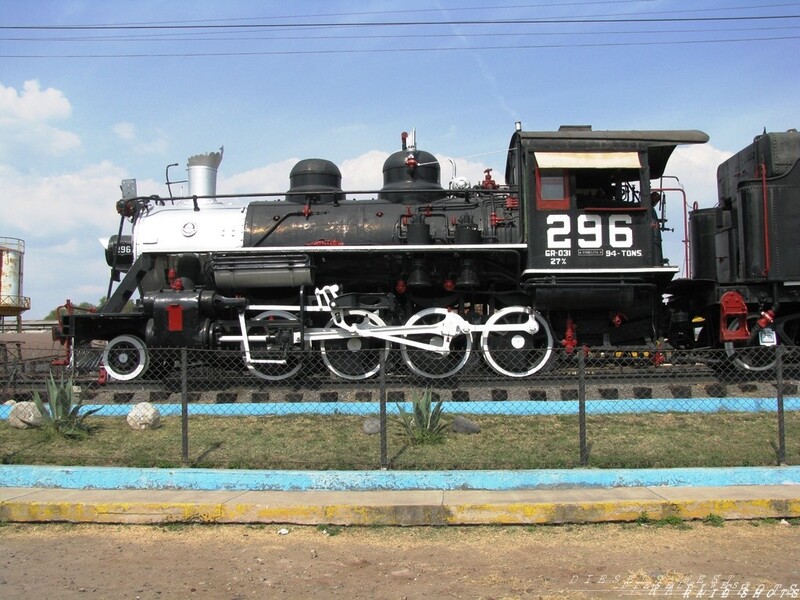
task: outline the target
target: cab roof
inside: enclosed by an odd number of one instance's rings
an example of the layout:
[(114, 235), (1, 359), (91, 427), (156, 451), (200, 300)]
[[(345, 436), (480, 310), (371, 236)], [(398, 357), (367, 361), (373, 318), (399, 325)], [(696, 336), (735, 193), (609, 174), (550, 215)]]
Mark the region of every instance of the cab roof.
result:
[[(593, 131), (590, 126), (563, 126), (557, 131), (516, 131), (511, 139), (509, 149), (509, 163), (513, 158), (513, 152), (519, 143), (526, 152), (635, 152), (647, 150), (651, 179), (660, 178), (663, 174), (668, 160), (675, 147), (682, 144), (695, 144), (708, 142), (709, 138), (704, 132), (697, 130), (615, 130)], [(506, 175), (509, 175), (511, 165), (507, 164)]]

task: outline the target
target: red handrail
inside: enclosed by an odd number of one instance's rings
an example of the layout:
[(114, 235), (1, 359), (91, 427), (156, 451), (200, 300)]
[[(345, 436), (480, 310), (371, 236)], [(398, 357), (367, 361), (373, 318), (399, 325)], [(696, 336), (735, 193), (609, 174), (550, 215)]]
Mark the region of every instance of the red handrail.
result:
[(652, 191), (661, 192), (679, 192), (682, 196), (684, 224), (684, 238), (682, 241), (684, 245), (684, 277), (689, 279), (690, 275), (689, 265), (690, 267), (690, 255), (689, 236), (688, 223), (687, 200), (685, 190), (681, 187), (677, 187), (675, 188), (653, 188)]

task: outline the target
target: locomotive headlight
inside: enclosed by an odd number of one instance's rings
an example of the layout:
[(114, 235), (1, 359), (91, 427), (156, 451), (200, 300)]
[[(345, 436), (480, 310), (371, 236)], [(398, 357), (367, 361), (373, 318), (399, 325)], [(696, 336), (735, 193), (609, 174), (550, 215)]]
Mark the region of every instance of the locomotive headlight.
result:
[(182, 230), (184, 237), (191, 237), (195, 235), (197, 231), (197, 225), (193, 222), (188, 222), (183, 225)]

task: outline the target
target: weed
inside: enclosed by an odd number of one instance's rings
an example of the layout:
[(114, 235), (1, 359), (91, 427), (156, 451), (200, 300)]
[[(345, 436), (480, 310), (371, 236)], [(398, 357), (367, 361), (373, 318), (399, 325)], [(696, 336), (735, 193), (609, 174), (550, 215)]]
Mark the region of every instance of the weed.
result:
[(691, 529), (691, 526), (685, 521), (676, 515), (670, 515), (665, 517), (654, 522), (657, 526), (670, 526), (675, 528), (684, 530), (687, 529)]
[(339, 534), (343, 531), (343, 527), (329, 524), (318, 524), (316, 529), (325, 535), (330, 536), (334, 536)]
[(638, 525), (646, 525), (658, 527), (671, 526), (680, 529), (690, 529), (691, 527), (677, 515), (670, 515), (660, 519), (653, 519), (646, 511), (642, 511), (637, 518), (635, 522)]
[(724, 526), (725, 521), (723, 517), (714, 513), (708, 513), (710, 514), (703, 518), (703, 523), (712, 526), (716, 527), (720, 527)]

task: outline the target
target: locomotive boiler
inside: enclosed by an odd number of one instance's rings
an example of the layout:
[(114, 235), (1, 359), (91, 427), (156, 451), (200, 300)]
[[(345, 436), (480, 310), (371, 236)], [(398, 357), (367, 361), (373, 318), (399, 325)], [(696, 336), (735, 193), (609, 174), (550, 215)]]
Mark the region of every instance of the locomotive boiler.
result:
[[(772, 314), (782, 338), (787, 323), (776, 316), (793, 288), (777, 282), (794, 273), (781, 257), (794, 231), (790, 224), (763, 244), (747, 239), (746, 282), (722, 277), (725, 265), (698, 264), (692, 278), (671, 283), (677, 271), (662, 255), (659, 180), (676, 145), (703, 143), (709, 138), (700, 131), (595, 131), (588, 127), (565, 127), (553, 132), (527, 132), (518, 127), (509, 143), (504, 184), (495, 183), (490, 170), (474, 186), (458, 178), (442, 186), (440, 165), (433, 154), (417, 148), (414, 136), (402, 135), (401, 148), (385, 161), (380, 190), (346, 191), (337, 165), (320, 157), (302, 160), (290, 170), (287, 191), (230, 196), (217, 194), (214, 182), (223, 151), (190, 157), (188, 196), (141, 197), (133, 180), (123, 181), (119, 232), (110, 239), (105, 255), (118, 285), (97, 313), (64, 315), (57, 333), (73, 350), (96, 340), (106, 341), (101, 365), (111, 378), (126, 381), (164, 368), (164, 351), (182, 347), (239, 351), (244, 368), (263, 380), (276, 381), (293, 378), (309, 360), (321, 360), (334, 378), (361, 380), (376, 375), (392, 347), (399, 348), (400, 362), (389, 366), (421, 379), (452, 378), (474, 363), (498, 377), (527, 378), (550, 367), (557, 349), (655, 347), (669, 335), (683, 348), (706, 343), (692, 335), (692, 319), (701, 314), (710, 324), (717, 314), (725, 326), (708, 332), (709, 345), (730, 343), (731, 354), (759, 342), (753, 336), (770, 343), (758, 311)], [(764, 172), (762, 179), (739, 181), (731, 167), (722, 207), (712, 218), (706, 208), (693, 212), (693, 245), (737, 238), (724, 223), (741, 222), (740, 236), (770, 231), (781, 215), (759, 211), (759, 184), (768, 190), (767, 208), (778, 210), (781, 194), (797, 195), (797, 154), (793, 167)], [(739, 293), (745, 308), (731, 302), (727, 292)], [(696, 247), (693, 255), (703, 261), (709, 248)], [(138, 293), (133, 311), (122, 309)], [(741, 283), (754, 285), (743, 295)]]

